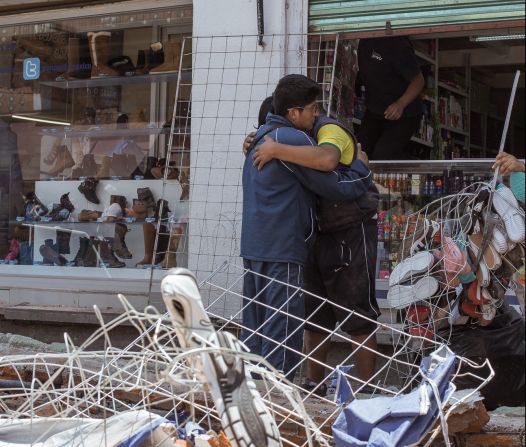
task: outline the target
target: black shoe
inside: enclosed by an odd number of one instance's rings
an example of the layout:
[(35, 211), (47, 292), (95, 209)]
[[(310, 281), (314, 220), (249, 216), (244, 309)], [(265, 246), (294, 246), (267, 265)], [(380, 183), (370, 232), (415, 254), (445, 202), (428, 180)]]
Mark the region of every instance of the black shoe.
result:
[(78, 189), (86, 198), (90, 202), (96, 204), (100, 203), (99, 197), (98, 199), (96, 192), (96, 188), (99, 181), (93, 178), (88, 178), (79, 185)]

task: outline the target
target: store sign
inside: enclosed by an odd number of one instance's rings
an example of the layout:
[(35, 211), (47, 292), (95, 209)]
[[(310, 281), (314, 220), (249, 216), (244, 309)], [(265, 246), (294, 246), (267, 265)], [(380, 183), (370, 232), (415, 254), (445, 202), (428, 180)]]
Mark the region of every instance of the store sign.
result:
[(37, 56), (32, 58), (28, 58), (24, 60), (23, 65), (23, 80), (35, 80), (39, 79), (40, 75), (40, 60)]

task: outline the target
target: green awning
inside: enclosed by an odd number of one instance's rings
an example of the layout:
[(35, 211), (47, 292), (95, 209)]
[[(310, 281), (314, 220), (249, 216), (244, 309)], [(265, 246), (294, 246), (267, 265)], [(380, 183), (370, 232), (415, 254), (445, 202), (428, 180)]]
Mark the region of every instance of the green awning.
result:
[(525, 5), (524, 0), (419, 0), (408, 1), (400, 0), (349, 0), (343, 1), (321, 0), (309, 0), (309, 32), (358, 32), (382, 30), (386, 29), (386, 24), (389, 20), (392, 29), (411, 29), (423, 27), (427, 28), (448, 25), (516, 21), (525, 19)]

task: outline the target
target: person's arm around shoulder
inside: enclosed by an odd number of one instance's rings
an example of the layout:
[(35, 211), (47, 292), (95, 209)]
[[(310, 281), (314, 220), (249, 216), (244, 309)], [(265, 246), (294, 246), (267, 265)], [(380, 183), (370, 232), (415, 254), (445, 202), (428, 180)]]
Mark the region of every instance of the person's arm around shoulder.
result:
[(341, 152), (337, 147), (327, 144), (322, 144), (318, 146), (296, 146), (278, 143), (268, 136), (264, 136), (264, 142), (257, 147), (253, 156), (253, 162), (256, 167), (261, 170), (265, 164), (274, 159), (278, 159), (284, 161), (296, 164), (304, 167), (327, 172), (335, 169), (340, 159)]
[(319, 196), (332, 201), (355, 200), (367, 192), (372, 182), (372, 174), (367, 164), (367, 156), (360, 150), (358, 145), (357, 159), (352, 162), (349, 166), (340, 165), (337, 170), (330, 172), (324, 172), (292, 164), (286, 162), (282, 162), (286, 169), (292, 172), (301, 184), (307, 189)]

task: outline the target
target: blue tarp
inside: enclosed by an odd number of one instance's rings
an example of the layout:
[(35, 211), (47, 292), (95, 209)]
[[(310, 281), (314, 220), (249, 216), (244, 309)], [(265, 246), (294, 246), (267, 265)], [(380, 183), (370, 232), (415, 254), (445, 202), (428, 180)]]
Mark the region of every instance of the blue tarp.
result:
[(334, 439), (337, 447), (356, 447), (360, 446), (389, 447), (406, 446), (416, 443), (428, 432), (439, 416), (439, 409), (449, 398), (454, 390), (454, 385), (450, 382), (456, 363), (454, 354), (444, 346), (422, 360), (420, 368), (423, 379), (421, 384), (415, 389), (407, 394), (390, 397), (383, 396), (370, 399), (355, 400), (345, 407), (336, 420), (332, 427)]

